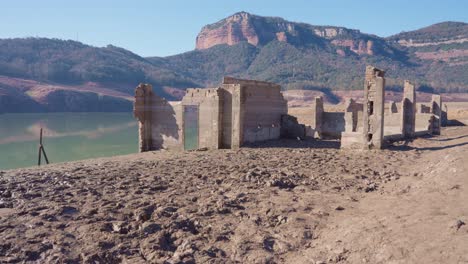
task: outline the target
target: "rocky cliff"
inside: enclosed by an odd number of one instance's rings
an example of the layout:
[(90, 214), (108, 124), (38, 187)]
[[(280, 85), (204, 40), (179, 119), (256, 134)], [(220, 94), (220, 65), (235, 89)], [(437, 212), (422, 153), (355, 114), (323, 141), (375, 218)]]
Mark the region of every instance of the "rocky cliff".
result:
[(273, 17), (263, 17), (250, 14), (246, 12), (240, 12), (217, 22), (203, 27), (196, 39), (196, 49), (201, 50), (210, 48), (216, 45), (225, 44), (232, 46), (242, 42), (247, 42), (252, 45), (257, 46), (261, 46), (275, 40), (297, 45), (304, 45), (328, 43), (337, 47), (336, 52), (343, 56), (350, 52), (361, 55), (364, 54), (373, 55), (375, 46), (374, 36), (363, 34), (358, 30), (354, 30), (340, 27), (326, 26), (316, 26), (300, 23), (290, 22), (281, 18)]

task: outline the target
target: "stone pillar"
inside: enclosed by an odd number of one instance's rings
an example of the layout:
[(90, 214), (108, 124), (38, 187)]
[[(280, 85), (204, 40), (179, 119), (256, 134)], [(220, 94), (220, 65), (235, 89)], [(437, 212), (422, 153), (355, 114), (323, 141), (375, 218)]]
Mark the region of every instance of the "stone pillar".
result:
[(135, 90), (135, 99), (133, 113), (134, 113), (134, 117), (138, 119), (139, 123), (139, 151), (143, 152), (152, 150), (152, 113), (152, 106), (151, 108), (153, 92), (151, 84), (139, 84)]
[(431, 124), (431, 130), (433, 135), (440, 135), (441, 121), (442, 112), (441, 109), (442, 103), (441, 99), (441, 95), (432, 95), (431, 106), (431, 112), (433, 116)]
[(415, 132), (416, 110), (416, 99), (415, 86), (407, 80), (405, 80), (404, 85), (403, 98), (401, 104), (401, 110), (402, 108), (401, 115), (402, 115), (401, 120), (401, 131), (404, 138), (408, 138), (414, 137)]
[(441, 125), (442, 127), (446, 127), (448, 124), (448, 109), (447, 104), (443, 104), (443, 110), (441, 112)]
[(363, 127), (363, 135), (366, 149), (372, 149), (370, 148), (380, 149), (383, 147), (384, 117), (384, 100), (385, 86), (384, 71), (383, 71), (371, 66), (367, 66), (366, 70), (364, 92)]
[(322, 124), (324, 108), (323, 107), (323, 100), (321, 96), (319, 96), (314, 98), (315, 114), (315, 124), (311, 124), (315, 127), (316, 134), (318, 138), (321, 138), (322, 130)]
[(231, 145), (231, 149), (236, 149), (241, 147), (243, 143), (243, 132), (244, 126), (243, 128), (244, 114), (244, 104), (245, 100), (242, 85), (238, 84), (234, 88), (232, 92), (232, 112), (231, 116), (232, 120)]

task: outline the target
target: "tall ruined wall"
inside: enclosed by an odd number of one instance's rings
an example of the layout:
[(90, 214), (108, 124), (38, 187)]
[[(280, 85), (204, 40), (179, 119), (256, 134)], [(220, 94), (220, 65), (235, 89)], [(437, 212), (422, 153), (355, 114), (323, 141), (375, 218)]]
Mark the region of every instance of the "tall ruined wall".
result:
[(385, 89), (385, 77), (384, 79), (385, 72), (372, 66), (367, 66), (365, 74), (364, 93), (364, 101), (362, 119), (363, 127), (362, 132), (352, 132), (344, 131), (341, 135), (341, 148), (361, 148), (368, 149), (372, 148), (379, 149), (383, 148), (384, 128), (384, 109), (385, 105), (384, 101)]
[[(182, 100), (182, 112), (185, 113), (184, 109), (190, 106), (198, 107), (198, 148), (203, 148), (218, 149), (221, 144), (222, 114), (222, 93), (220, 88), (205, 88), (203, 89), (198, 88), (194, 89), (188, 89), (186, 94)], [(184, 132), (182, 137), (185, 144), (186, 138), (186, 121), (184, 118), (183, 122), (184, 126), (183, 130)]]
[(384, 117), (384, 108), (385, 80), (384, 76), (385, 72), (372, 66), (367, 66), (366, 68), (364, 90), (364, 107), (363, 111), (364, 113), (363, 117), (365, 146), (367, 148), (373, 148), (380, 149), (383, 147)]

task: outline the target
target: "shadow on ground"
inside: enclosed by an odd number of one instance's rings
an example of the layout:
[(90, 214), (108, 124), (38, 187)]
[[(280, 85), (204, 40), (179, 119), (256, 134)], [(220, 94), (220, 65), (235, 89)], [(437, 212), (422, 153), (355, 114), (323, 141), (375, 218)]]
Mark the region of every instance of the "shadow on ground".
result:
[(316, 140), (312, 138), (307, 138), (302, 140), (292, 139), (286, 139), (266, 141), (265, 142), (251, 143), (245, 146), (249, 148), (312, 148), (321, 149), (325, 148), (334, 149), (340, 149), (340, 140)]

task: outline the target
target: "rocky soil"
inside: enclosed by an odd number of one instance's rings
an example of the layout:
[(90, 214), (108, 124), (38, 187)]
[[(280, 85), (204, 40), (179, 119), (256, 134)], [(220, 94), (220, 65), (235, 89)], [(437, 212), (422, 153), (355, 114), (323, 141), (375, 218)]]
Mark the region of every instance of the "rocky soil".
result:
[(412, 142), (398, 143), (383, 151), (345, 151), (338, 149), (340, 143), (332, 141), (276, 141), (237, 150), (177, 152), (163, 151), (51, 165), (35, 168), (0, 171), (0, 263), (42, 263), (463, 263), (468, 262), (468, 191), (468, 127), (443, 129), (443, 136), (417, 139)]

